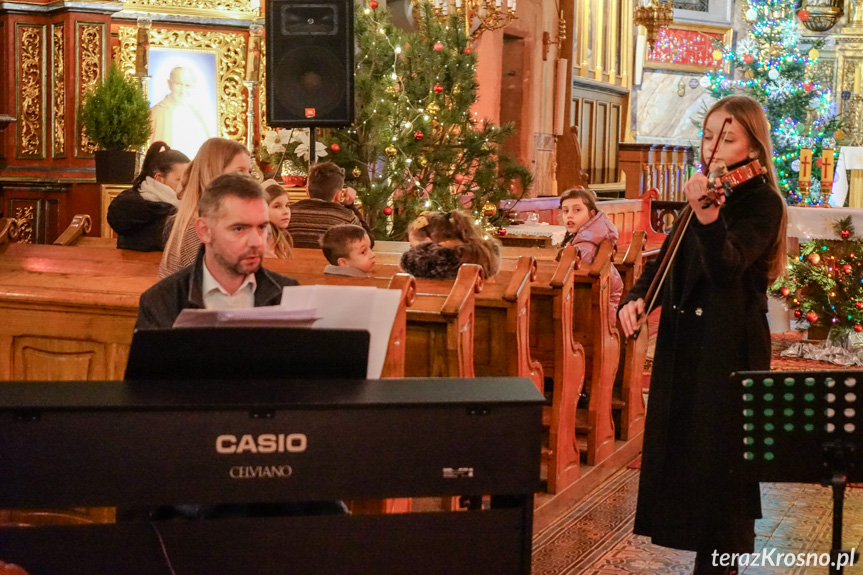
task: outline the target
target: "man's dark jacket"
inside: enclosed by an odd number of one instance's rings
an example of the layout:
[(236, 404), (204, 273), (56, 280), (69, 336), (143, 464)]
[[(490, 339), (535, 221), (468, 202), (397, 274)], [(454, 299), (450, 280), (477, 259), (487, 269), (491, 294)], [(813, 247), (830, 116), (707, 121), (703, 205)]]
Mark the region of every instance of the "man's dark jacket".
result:
[[(204, 246), (202, 245), (194, 263), (165, 278), (143, 293), (140, 298), (138, 319), (134, 329), (170, 328), (183, 309), (205, 309), (202, 290), (204, 258)], [(300, 285), (297, 280), (265, 269), (261, 266), (255, 274), (257, 285), (254, 295), (254, 307), (278, 305), (281, 300), (283, 286)]]

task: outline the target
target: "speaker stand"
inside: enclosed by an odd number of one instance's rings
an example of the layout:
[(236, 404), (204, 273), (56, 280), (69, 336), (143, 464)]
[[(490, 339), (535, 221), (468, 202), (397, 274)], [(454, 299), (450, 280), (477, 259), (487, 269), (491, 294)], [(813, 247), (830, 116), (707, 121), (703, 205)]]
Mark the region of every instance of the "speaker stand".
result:
[(315, 163), (316, 159), (316, 128), (312, 126), (309, 129), (309, 170), (314, 163)]

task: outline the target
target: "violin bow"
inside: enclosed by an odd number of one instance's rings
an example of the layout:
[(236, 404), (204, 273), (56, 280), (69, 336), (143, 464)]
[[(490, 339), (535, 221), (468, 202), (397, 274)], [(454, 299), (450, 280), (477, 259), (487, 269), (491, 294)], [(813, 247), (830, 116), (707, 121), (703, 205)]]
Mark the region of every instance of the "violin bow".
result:
[[(680, 214), (683, 219), (669, 240), (669, 246), (666, 256), (661, 262), (657, 273), (659, 277), (654, 279), (647, 291), (645, 298), (646, 302), (645, 311), (638, 319), (637, 326), (630, 339), (637, 339), (643, 326), (647, 321), (650, 311), (653, 307), (673, 261), (676, 256), (684, 235), (692, 218), (693, 212), (688, 202)], [(711, 152), (710, 160), (702, 167), (702, 173), (708, 177), (709, 167), (713, 162), (723, 140), (726, 128), (732, 121), (732, 117), (727, 117), (723, 122), (717, 139)]]

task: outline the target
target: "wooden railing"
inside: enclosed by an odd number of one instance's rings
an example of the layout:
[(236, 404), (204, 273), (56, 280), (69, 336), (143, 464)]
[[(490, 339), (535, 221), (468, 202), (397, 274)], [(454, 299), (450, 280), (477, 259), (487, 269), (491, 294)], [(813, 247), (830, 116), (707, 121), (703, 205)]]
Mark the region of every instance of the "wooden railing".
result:
[(694, 151), (692, 147), (657, 144), (622, 142), (619, 145), (619, 167), (626, 175), (626, 197), (631, 198), (638, 197), (650, 188), (657, 188), (661, 194), (658, 201), (683, 201), (683, 186), (694, 170)]

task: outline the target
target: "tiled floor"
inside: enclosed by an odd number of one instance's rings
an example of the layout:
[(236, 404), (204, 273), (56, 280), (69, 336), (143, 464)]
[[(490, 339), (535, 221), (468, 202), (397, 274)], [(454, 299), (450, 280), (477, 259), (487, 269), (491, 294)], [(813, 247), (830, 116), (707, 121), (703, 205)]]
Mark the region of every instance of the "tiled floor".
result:
[[(664, 575), (689, 575), (695, 554), (652, 545), (647, 538), (632, 534), (639, 471), (624, 468), (549, 527), (534, 536), (533, 575), (613, 575), (638, 573)], [(764, 518), (756, 523), (756, 551), (776, 549), (771, 558), (778, 557), (778, 553), (828, 553), (831, 547), (832, 499), (830, 490), (816, 485), (792, 484), (762, 484), (762, 502)], [(846, 549), (852, 547), (863, 550), (863, 489), (850, 488), (846, 493), (843, 543)], [(744, 571), (745, 575), (803, 575), (828, 574), (828, 567), (748, 566)], [(863, 562), (845, 569), (846, 575), (863, 575)]]

